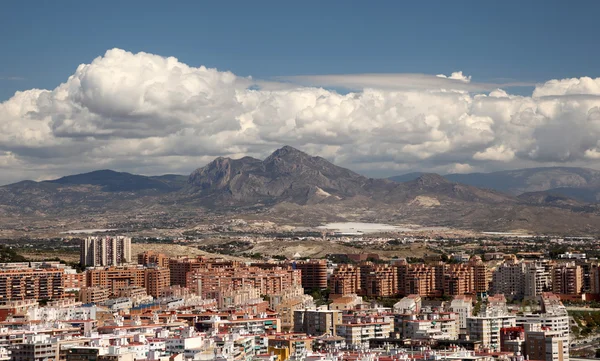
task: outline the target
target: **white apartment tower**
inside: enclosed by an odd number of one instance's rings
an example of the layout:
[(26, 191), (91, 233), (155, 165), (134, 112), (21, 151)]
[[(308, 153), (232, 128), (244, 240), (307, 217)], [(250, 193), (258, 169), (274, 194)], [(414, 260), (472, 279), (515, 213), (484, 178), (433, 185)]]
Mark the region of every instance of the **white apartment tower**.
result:
[(115, 266), (125, 264), (131, 262), (131, 238), (122, 236), (93, 236), (82, 240), (80, 248), (80, 261), (83, 266)]

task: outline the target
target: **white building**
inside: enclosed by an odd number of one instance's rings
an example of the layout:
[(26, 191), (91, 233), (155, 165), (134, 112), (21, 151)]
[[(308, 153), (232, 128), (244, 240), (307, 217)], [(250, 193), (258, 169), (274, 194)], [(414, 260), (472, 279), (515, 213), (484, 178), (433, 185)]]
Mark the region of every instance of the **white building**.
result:
[(486, 316), (475, 316), (467, 318), (467, 329), (471, 340), (477, 340), (482, 341), (482, 345), (500, 351), (500, 328), (516, 327), (516, 316), (510, 315), (499, 315), (491, 316), (484, 315)]
[(525, 280), (525, 264), (514, 259), (506, 261), (497, 267), (492, 276), (492, 294), (502, 294), (509, 298), (520, 298), (524, 296)]
[(126, 264), (131, 262), (131, 238), (122, 236), (90, 236), (80, 242), (80, 261), (83, 266), (113, 266)]
[(450, 310), (457, 314), (458, 318), (459, 328), (462, 329), (466, 329), (467, 325), (467, 318), (473, 316), (473, 303), (472, 298), (468, 296), (461, 295), (456, 297), (451, 301)]
[(544, 265), (538, 262), (531, 262), (525, 264), (524, 276), (523, 293), (524, 297), (535, 297), (540, 295), (548, 290), (551, 286), (552, 281), (550, 272), (544, 266)]
[(362, 323), (341, 324), (336, 326), (337, 335), (345, 339), (346, 345), (368, 346), (370, 338), (385, 338), (389, 337), (392, 330), (392, 324), (388, 322), (368, 322)]

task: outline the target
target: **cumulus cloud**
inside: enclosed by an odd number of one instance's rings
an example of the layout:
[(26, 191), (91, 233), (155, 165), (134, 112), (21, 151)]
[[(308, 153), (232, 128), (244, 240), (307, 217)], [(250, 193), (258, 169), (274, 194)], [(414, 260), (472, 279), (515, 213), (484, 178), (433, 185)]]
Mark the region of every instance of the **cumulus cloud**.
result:
[[(538, 85), (530, 96), (515, 95), (498, 88), (498, 84), (480, 84), (460, 72), (445, 76), (413, 74), (300, 77), (274, 81), (258, 80), (204, 67), (191, 67), (171, 57), (113, 49), (89, 63), (80, 65), (66, 81), (51, 90), (33, 89), (17, 93), (0, 106), (0, 184), (25, 178), (39, 179), (94, 169), (110, 168), (145, 174), (185, 173), (205, 164), (217, 156), (264, 156), (286, 143), (366, 174), (391, 174), (414, 170), (465, 172), (475, 170), (563, 163), (582, 165), (598, 161), (600, 132), (600, 80), (589, 78), (554, 80)], [(357, 91), (342, 93), (317, 86), (356, 86)]]

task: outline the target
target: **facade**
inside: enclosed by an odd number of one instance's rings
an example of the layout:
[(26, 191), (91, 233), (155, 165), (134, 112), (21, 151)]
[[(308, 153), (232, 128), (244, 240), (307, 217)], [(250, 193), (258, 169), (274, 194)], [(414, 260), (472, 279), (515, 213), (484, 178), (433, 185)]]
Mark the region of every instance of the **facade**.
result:
[(300, 270), (301, 272), (302, 287), (305, 289), (323, 289), (327, 288), (327, 261), (323, 260), (311, 260), (307, 261), (298, 261), (294, 262), (295, 268)]
[(560, 264), (555, 266), (552, 272), (552, 291), (556, 294), (581, 294), (583, 287), (583, 274), (581, 266), (571, 262)]
[(361, 281), (361, 293), (370, 297), (388, 297), (395, 296), (398, 292), (398, 287), (397, 270), (389, 264), (375, 264), (370, 262), (366, 262), (360, 265)]
[(467, 318), (473, 316), (473, 299), (469, 296), (460, 295), (455, 297), (452, 301), (450, 306), (450, 310), (458, 315), (459, 327), (461, 330), (465, 330), (467, 326)]
[(336, 334), (337, 326), (342, 323), (342, 312), (337, 310), (298, 310), (294, 312), (294, 332), (298, 332), (305, 333), (309, 335), (320, 336), (326, 334), (335, 336)]
[(125, 266), (121, 267), (97, 267), (86, 270), (86, 284), (90, 287), (99, 287), (109, 289), (112, 296), (116, 296), (121, 289), (127, 289), (133, 287), (142, 287), (146, 289), (147, 294), (157, 297), (161, 294), (162, 289), (169, 287), (170, 273), (168, 269), (158, 268), (145, 268), (138, 266)]
[(393, 329), (392, 323), (386, 322), (379, 322), (367, 320), (363, 322), (344, 323), (337, 326), (337, 335), (344, 338), (346, 345), (364, 346), (368, 346), (370, 338), (388, 338)]
[(361, 275), (360, 268), (349, 264), (343, 264), (336, 268), (331, 276), (329, 282), (332, 295), (333, 294), (345, 295), (346, 294), (355, 294), (360, 291), (361, 281)]
[(0, 269), (0, 300), (14, 300), (37, 299), (43, 299), (47, 300), (54, 299), (59, 299), (64, 297), (64, 270), (55, 268), (41, 269), (26, 268), (22, 269)]
[(536, 297), (542, 294), (542, 292), (546, 292), (552, 287), (551, 276), (546, 267), (542, 263), (538, 262), (531, 262), (526, 264), (524, 278), (524, 296), (529, 298)]
[(487, 293), (489, 289), (489, 285), (491, 281), (491, 273), (485, 264), (479, 256), (473, 256), (469, 261), (469, 263), (473, 269), (474, 287), (474, 291), (479, 294), (483, 293)]
[(403, 339), (419, 340), (423, 341), (434, 340), (454, 340), (458, 339), (459, 329), (458, 318), (457, 314), (450, 312), (438, 313), (440, 312), (432, 312), (416, 315), (397, 315), (394, 321), (395, 332)]
[(87, 304), (95, 303), (100, 303), (104, 302), (108, 300), (111, 292), (108, 288), (96, 287), (85, 287), (80, 290), (79, 294), (79, 298), (82, 303)]
[(534, 360), (559, 361), (569, 361), (569, 340), (568, 336), (562, 336), (557, 332), (547, 329), (542, 329), (540, 330), (525, 331), (526, 348), (525, 353), (529, 359)]
[(57, 352), (59, 344), (51, 342), (49, 335), (41, 334), (43, 335), (28, 335), (21, 344), (16, 344), (11, 347), (11, 361), (58, 361)]
[(467, 330), (471, 340), (481, 341), (484, 347), (489, 347), (494, 350), (500, 350), (501, 347), (500, 342), (500, 330), (503, 328), (512, 328), (516, 326), (516, 316), (510, 315), (497, 315), (491, 316), (475, 316), (467, 318)]
[(301, 286), (301, 276), (300, 271), (291, 267), (278, 267), (267, 269), (254, 266), (247, 266), (241, 263), (229, 262), (229, 264), (220, 264), (215, 266), (211, 263), (203, 263), (203, 266), (197, 268), (192, 271), (187, 273), (187, 279), (186, 283), (191, 290), (206, 298), (212, 293), (224, 288), (229, 288), (235, 290), (250, 286), (258, 289), (261, 295), (266, 295), (279, 294), (286, 290)]
[(492, 282), (492, 293), (497, 294), (502, 294), (509, 298), (522, 298), (524, 295), (524, 284), (525, 264), (516, 260), (515, 258), (503, 262), (493, 273)]
[(169, 268), (169, 262), (170, 258), (164, 254), (152, 251), (146, 251), (137, 255), (137, 263), (144, 266), (156, 266), (164, 268)]
[(85, 266), (117, 266), (129, 263), (131, 262), (131, 238), (122, 236), (92, 236), (82, 240), (80, 246), (80, 263)]
[(473, 267), (467, 264), (453, 264), (448, 266), (443, 276), (444, 285), (443, 285), (444, 295), (452, 296), (459, 295), (469, 294), (474, 292), (474, 280)]

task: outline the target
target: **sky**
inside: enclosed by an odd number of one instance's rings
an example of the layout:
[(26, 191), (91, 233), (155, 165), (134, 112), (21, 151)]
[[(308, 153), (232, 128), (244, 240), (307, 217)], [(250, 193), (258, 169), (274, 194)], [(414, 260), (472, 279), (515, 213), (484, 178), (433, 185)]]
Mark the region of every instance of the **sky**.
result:
[(600, 168), (600, 76), (597, 16), (600, 6), (597, 1), (514, 1), (492, 2), (470, 1), (369, 2), (347, 1), (259, 2), (49, 1), (7, 1), (0, 5), (0, 185), (24, 179), (48, 179), (96, 169), (112, 169), (142, 174), (187, 173), (218, 156), (264, 156), (286, 144), (328, 159), (366, 175), (382, 177), (420, 170), (442, 173), (482, 171), (560, 165)]

